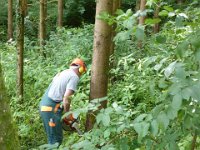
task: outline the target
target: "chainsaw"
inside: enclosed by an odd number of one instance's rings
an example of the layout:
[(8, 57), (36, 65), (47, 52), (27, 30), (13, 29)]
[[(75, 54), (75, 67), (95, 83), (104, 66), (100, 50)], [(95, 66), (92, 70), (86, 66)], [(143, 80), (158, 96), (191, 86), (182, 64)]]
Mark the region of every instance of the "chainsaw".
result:
[(79, 128), (79, 120), (78, 116), (76, 116), (72, 113), (62, 119), (62, 126), (63, 130), (72, 132), (73, 131), (78, 131), (76, 132), (80, 135), (83, 135), (83, 133)]

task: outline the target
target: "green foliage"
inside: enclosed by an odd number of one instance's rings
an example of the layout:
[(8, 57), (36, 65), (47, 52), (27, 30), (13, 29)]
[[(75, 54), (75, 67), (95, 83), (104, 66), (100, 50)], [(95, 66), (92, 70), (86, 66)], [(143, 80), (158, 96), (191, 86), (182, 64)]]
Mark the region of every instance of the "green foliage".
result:
[[(137, 18), (142, 14), (138, 12), (134, 13), (130, 9), (125, 12), (121, 10), (117, 11), (118, 17), (108, 16), (105, 12), (100, 18), (117, 24), (117, 35), (114, 40), (116, 45), (114, 54), (111, 59), (111, 65), (108, 95), (109, 102), (107, 108), (100, 111), (96, 116), (96, 123), (93, 129), (82, 136), (79, 136), (75, 133), (66, 132), (65, 137), (60, 149), (94, 149), (108, 150), (156, 149), (160, 150), (185, 149), (191, 149), (191, 144), (195, 134), (199, 135), (200, 131), (200, 123), (199, 119), (200, 111), (200, 96), (198, 91), (200, 84), (199, 64), (200, 52), (200, 43), (199, 39), (200, 33), (198, 0), (190, 4), (185, 9), (168, 5), (173, 1), (162, 3), (160, 18), (156, 20), (151, 17), (152, 11), (150, 10), (146, 11), (148, 17), (144, 26), (137, 26)], [(25, 93), (24, 105), (20, 105), (15, 95), (15, 73), (16, 63), (15, 42), (7, 44), (2, 44), (0, 47), (2, 58), (2, 63), (4, 68), (6, 85), (10, 95), (12, 97), (10, 103), (16, 121), (19, 128), (19, 134), (21, 141), (21, 148), (26, 149), (37, 148), (41, 145), (40, 149), (45, 147), (45, 136), (38, 111), (38, 104), (43, 93), (54, 75), (58, 72), (68, 67), (68, 65), (73, 58), (79, 56), (83, 57), (88, 65), (89, 71), (82, 77), (78, 91), (73, 97), (72, 106), (74, 112), (80, 115), (81, 130), (84, 130), (84, 126), (87, 110), (97, 110), (99, 105), (98, 100), (94, 103), (88, 103), (91, 58), (93, 39), (93, 26), (87, 26), (82, 29), (78, 28), (72, 29), (58, 29), (56, 32), (52, 32), (46, 42), (45, 51), (47, 57), (45, 60), (40, 54), (36, 42), (26, 38), (25, 45), (25, 56), (24, 65)], [(160, 33), (154, 35), (149, 32), (152, 25), (159, 22), (163, 24)], [(137, 44), (137, 40), (143, 40), (143, 49), (138, 49)], [(82, 8), (83, 2), (75, 4), (71, 1), (74, 6), (78, 6)], [(198, 149), (200, 145), (200, 140), (197, 136), (196, 144)], [(156, 1), (150, 1), (152, 6), (152, 8)]]
[[(21, 149), (28, 149), (36, 147), (45, 143), (46, 138), (41, 120), (38, 112), (39, 106), (39, 102), (45, 90), (48, 86), (52, 79), (55, 74), (62, 70), (67, 69), (72, 59), (76, 57), (81, 57), (85, 59), (87, 63), (91, 61), (91, 52), (93, 40), (93, 34), (92, 30), (93, 26), (87, 26), (83, 29), (78, 28), (76, 29), (60, 29), (55, 33), (52, 32), (50, 38), (45, 47), (45, 49), (47, 56), (47, 60), (40, 56), (39, 47), (35, 46), (35, 41), (30, 41), (27, 37), (25, 42), (24, 75), (24, 96), (23, 105), (18, 103), (18, 99), (16, 97), (16, 55), (15, 42), (8, 44), (3, 44), (0, 48), (2, 59), (3, 68), (5, 73), (5, 80), (8, 93), (11, 97), (10, 102), (14, 118), (18, 126), (18, 131), (20, 139), (21, 145)], [(80, 101), (80, 97), (85, 99), (86, 91), (88, 95), (89, 86), (88, 85), (89, 79), (84, 76), (81, 80), (81, 85), (85, 85), (84, 91), (79, 94), (77, 98), (75, 96), (74, 101), (75, 103), (73, 107), (76, 108), (78, 104), (78, 106), (83, 105), (83, 101)]]
[[(134, 17), (130, 10), (118, 16), (118, 28), (119, 32), (116, 42), (119, 55), (114, 55), (114, 67), (111, 71), (111, 76), (109, 94), (110, 105), (105, 109), (101, 110), (96, 117), (97, 121), (94, 128), (91, 132), (85, 133), (76, 144), (68, 145), (68, 148), (79, 149), (85, 149), (89, 148), (94, 149), (165, 149), (169, 150), (174, 149), (187, 149), (191, 147), (192, 139), (195, 134), (199, 134), (200, 130), (199, 125), (200, 125), (199, 118), (200, 106), (199, 104), (200, 96), (198, 91), (199, 87), (199, 41), (198, 37), (200, 32), (199, 25), (193, 26), (185, 26), (189, 20), (184, 20), (184, 26), (180, 26), (176, 24), (177, 20), (173, 18), (165, 24), (165, 29), (157, 35), (154, 35), (146, 40), (143, 55), (139, 55), (131, 36), (141, 37), (142, 33), (134, 32), (134, 24), (129, 26), (126, 22), (131, 22)], [(170, 11), (174, 9), (169, 7), (165, 7), (166, 10)], [(197, 138), (197, 147), (199, 147), (199, 138)], [(132, 46), (132, 48), (126, 48), (126, 45)], [(121, 50), (120, 48), (125, 48), (125, 51)], [(194, 8), (193, 13), (197, 11)], [(123, 40), (123, 46), (120, 45)]]

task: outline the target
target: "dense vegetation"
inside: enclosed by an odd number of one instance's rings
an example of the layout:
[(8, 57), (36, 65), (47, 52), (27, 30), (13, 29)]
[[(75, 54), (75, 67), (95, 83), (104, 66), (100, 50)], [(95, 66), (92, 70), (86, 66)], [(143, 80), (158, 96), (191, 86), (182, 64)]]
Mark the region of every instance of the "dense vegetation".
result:
[[(152, 25), (156, 22), (152, 18), (152, 10), (155, 5), (149, 1), (147, 14), (148, 16), (144, 27), (138, 26), (137, 23), (138, 14), (132, 9), (125, 9), (118, 12), (116, 17), (104, 15), (101, 17), (111, 23), (117, 23), (117, 34), (114, 40), (116, 45), (114, 54), (111, 58), (112, 69), (110, 70), (109, 89), (109, 103), (107, 108), (101, 110), (97, 116), (97, 121), (92, 131), (86, 133), (81, 137), (74, 133), (66, 133), (64, 141), (60, 149), (66, 148), (91, 150), (96, 149), (118, 149), (122, 150), (143, 149), (164, 149), (169, 150), (182, 149), (180, 150), (192, 149), (194, 141), (198, 150), (200, 147), (200, 122), (199, 118), (200, 114), (200, 96), (199, 92), (200, 86), (200, 74), (199, 70), (200, 50), (200, 14), (199, 7), (200, 5), (198, 1), (186, 2), (183, 6), (170, 5), (174, 2), (162, 3), (160, 14), (161, 22), (161, 31), (156, 34), (152, 34)], [(25, 40), (25, 51), (24, 70), (25, 92), (23, 103), (18, 103), (18, 99), (16, 95), (16, 55), (15, 41), (9, 42), (1, 42), (0, 48), (1, 56), (1, 62), (4, 70), (5, 82), (8, 93), (10, 97), (10, 103), (14, 119), (18, 126), (21, 149), (38, 149), (39, 146), (45, 143), (46, 138), (38, 111), (38, 105), (42, 95), (53, 77), (56, 73), (67, 68), (71, 60), (75, 57), (80, 56), (85, 59), (89, 70), (81, 79), (80, 85), (77, 93), (73, 96), (72, 107), (73, 111), (80, 114), (80, 120), (82, 130), (84, 130), (85, 116), (89, 109), (96, 109), (96, 105), (88, 103), (90, 74), (93, 40), (93, 24), (74, 28), (66, 28), (58, 29), (48, 26), (49, 30), (49, 37), (46, 42), (45, 51), (47, 55), (45, 59), (40, 53), (40, 49), (37, 45), (37, 25), (27, 26), (32, 28), (26, 31), (34, 34), (27, 34)], [(138, 41), (143, 40), (143, 45), (142, 49), (138, 49)], [(79, 12), (83, 11), (84, 1), (81, 0)], [(127, 1), (125, 7), (130, 6), (130, 1)], [(5, 35), (5, 28), (0, 34)], [(56, 22), (54, 15), (54, 20), (49, 18), (52, 22)], [(31, 13), (38, 13), (32, 9)], [(75, 2), (70, 2), (75, 6)], [(51, 8), (49, 11), (55, 11)]]

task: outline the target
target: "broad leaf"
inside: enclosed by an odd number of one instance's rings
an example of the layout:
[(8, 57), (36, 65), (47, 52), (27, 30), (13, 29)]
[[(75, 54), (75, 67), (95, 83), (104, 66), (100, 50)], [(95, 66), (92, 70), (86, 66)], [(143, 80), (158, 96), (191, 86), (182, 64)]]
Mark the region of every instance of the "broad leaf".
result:
[(177, 116), (177, 110), (176, 110), (171, 106), (173, 105), (169, 105), (169, 106), (166, 110), (167, 117), (171, 120), (175, 119)]
[(110, 118), (109, 114), (105, 114), (103, 117), (103, 118), (102, 122), (104, 126), (109, 126), (110, 124)]
[(166, 43), (166, 37), (164, 36), (158, 35), (160, 36), (156, 36), (156, 42), (161, 43), (161, 44)]
[(181, 93), (177, 93), (174, 97), (173, 95), (172, 105), (173, 109), (174, 109), (178, 111), (181, 107), (182, 103), (182, 98)]
[(144, 40), (145, 35), (144, 30), (145, 29), (139, 26), (136, 28), (136, 30), (135, 35), (138, 40)]
[(167, 67), (165, 69), (164, 73), (167, 78), (169, 78), (169, 77), (173, 72), (175, 68), (176, 64), (176, 60), (175, 62), (173, 62)]
[(150, 130), (151, 128), (151, 132), (155, 137), (158, 133), (158, 124), (156, 120), (153, 120), (151, 123)]
[(167, 116), (164, 112), (162, 112), (158, 115), (157, 120), (157, 121), (159, 125), (160, 128), (161, 126), (161, 129), (166, 130), (169, 124), (169, 120)]

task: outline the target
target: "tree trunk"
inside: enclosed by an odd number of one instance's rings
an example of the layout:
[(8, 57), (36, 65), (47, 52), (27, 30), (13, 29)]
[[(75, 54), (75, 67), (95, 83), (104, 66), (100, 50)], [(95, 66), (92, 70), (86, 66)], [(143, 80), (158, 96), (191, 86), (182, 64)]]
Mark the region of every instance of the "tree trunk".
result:
[(18, 0), (17, 3), (18, 1), (17, 14), (17, 47), (18, 59), (17, 63), (18, 61), (17, 70), (17, 93), (19, 98), (22, 99), (23, 97), (23, 59), (24, 43), (24, 24), (25, 8), (25, 0)]
[(58, 27), (62, 27), (63, 25), (63, 0), (58, 0)]
[(0, 63), (0, 107), (1, 105), (0, 114), (0, 149), (3, 150), (19, 150), (19, 144), (16, 132), (16, 130), (13, 125), (10, 111), (7, 94), (6, 95), (6, 90), (4, 85), (2, 69)]
[[(106, 97), (107, 95), (108, 80), (109, 64), (109, 58), (111, 42), (111, 26), (110, 26), (104, 21), (97, 18), (97, 16), (101, 14), (102, 12), (106, 12), (110, 14), (112, 14), (113, 2), (112, 0), (97, 0), (96, 5), (96, 17), (95, 22), (94, 39), (93, 56), (91, 72), (90, 93), (90, 102), (94, 99)], [(93, 128), (93, 126), (95, 122), (95, 118), (93, 114), (95, 112), (91, 111), (87, 113), (86, 127), (86, 131), (88, 131)], [(98, 109), (105, 108), (107, 104), (107, 100), (105, 100), (101, 103), (101, 107)]]
[[(155, 6), (157, 7), (156, 8), (154, 14), (154, 18), (156, 18), (154, 19), (159, 18), (160, 4), (159, 4)], [(154, 33), (158, 33), (160, 29), (159, 24), (160, 23), (156, 23), (153, 28)]]
[[(114, 52), (115, 45), (113, 40), (116, 34), (115, 30), (116, 28), (116, 24), (113, 24), (112, 29), (111, 43), (110, 54), (111, 56)], [(113, 8), (112, 12), (113, 10), (112, 15), (116, 15), (115, 14), (118, 8), (119, 9), (121, 5), (121, 0), (113, 0)]]
[[(145, 9), (146, 4), (146, 0), (141, 0), (140, 3), (140, 10), (142, 13)], [(144, 25), (145, 20), (145, 16), (140, 16), (139, 19), (139, 25)], [(142, 42), (140, 39), (138, 42), (138, 47), (141, 48), (142, 48)]]
[(41, 52), (44, 57), (46, 57), (46, 55), (44, 51), (44, 48), (46, 36), (46, 31), (45, 27), (46, 29), (46, 25), (45, 22), (46, 24), (47, 10), (47, 1), (45, 0), (40, 0), (40, 19), (39, 30), (39, 34), (40, 44)]
[[(145, 10), (146, 0), (141, 0), (140, 3), (140, 11), (143, 12)], [(140, 16), (139, 19), (139, 24), (142, 25), (144, 24), (145, 20), (145, 16)]]
[(177, 4), (181, 5), (184, 1), (185, 0), (177, 0)]
[(12, 6), (13, 4), (13, 0), (8, 0), (8, 40), (13, 39), (13, 15), (12, 17), (13, 13), (13, 10)]

